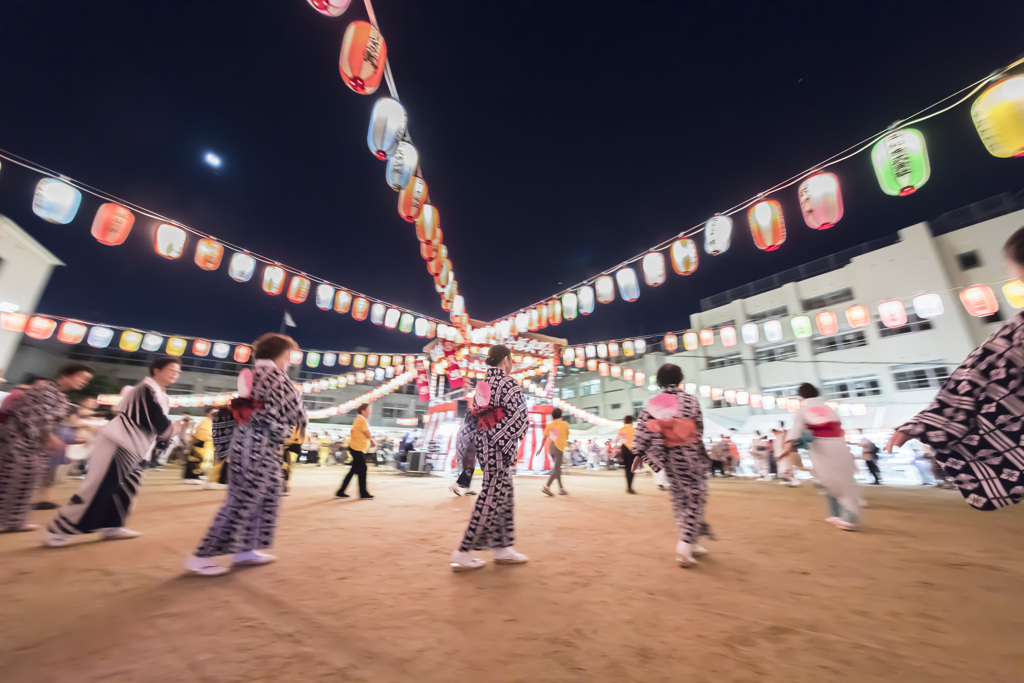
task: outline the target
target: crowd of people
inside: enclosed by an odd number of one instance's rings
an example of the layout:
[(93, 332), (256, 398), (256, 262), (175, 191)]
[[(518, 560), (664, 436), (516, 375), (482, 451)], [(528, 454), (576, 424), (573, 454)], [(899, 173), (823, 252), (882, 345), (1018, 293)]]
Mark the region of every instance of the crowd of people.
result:
[[(154, 360), (145, 379), (124, 391), (117, 408), (104, 419), (93, 400), (71, 405), (66, 394), (84, 389), (94, 372), (78, 362), (62, 367), (53, 379), (30, 378), (0, 403), (0, 532), (23, 532), (39, 528), (27, 521), (33, 496), (42, 491), (37, 510), (57, 507), (44, 498), (71, 450), (81, 485), (43, 531), (42, 543), (53, 547), (68, 546), (76, 535), (96, 533), (108, 540), (137, 538), (141, 533), (126, 526), (147, 466), (163, 467), (176, 446), (183, 452), (185, 481), (199, 480), (211, 456), (214, 464), (205, 480), (227, 486), (227, 497), (184, 567), (204, 577), (225, 574), (233, 564), (266, 564), (277, 559), (266, 551), (273, 546), (281, 496), (285, 495), (293, 455), (308, 441), (307, 417), (300, 391), (286, 373), (296, 342), (281, 334), (266, 334), (254, 343), (254, 368), (241, 371), (237, 396), (227, 408), (211, 409), (193, 430), (190, 419), (171, 422), (167, 389), (180, 377), (180, 360), (171, 356)], [(884, 449), (889, 452), (915, 439), (921, 444), (914, 462), (925, 482), (957, 487), (969, 505), (983, 511), (1018, 503), (1024, 495), (1024, 402), (1024, 312), (1011, 320), (977, 349), (953, 372), (930, 406), (893, 433)], [(730, 435), (706, 442), (699, 400), (682, 390), (684, 376), (678, 365), (666, 362), (655, 374), (659, 390), (635, 420), (628, 416), (618, 434), (597, 448), (609, 464), (617, 456), (626, 473), (626, 491), (633, 494), (633, 474), (645, 466), (653, 470), (669, 490), (678, 535), (675, 551), (678, 564), (690, 568), (706, 550), (699, 542), (712, 531), (705, 518), (709, 478), (735, 476), (740, 451)], [(491, 549), (496, 564), (524, 564), (529, 558), (516, 550), (513, 474), (529, 418), (521, 385), (511, 376), (512, 352), (498, 344), (488, 349), (486, 376), (473, 387), (472, 406), (455, 439), (463, 470), (452, 491), (465, 492), (478, 464), (482, 470), (481, 488), (465, 531), (449, 562), (455, 572), (473, 571), (486, 565), (478, 552)], [(798, 485), (797, 472), (806, 468), (801, 452), (811, 461), (808, 473), (827, 501), (829, 523), (846, 532), (859, 528), (862, 504), (852, 446), (857, 447), (874, 484), (882, 483), (877, 443), (845, 433), (839, 416), (808, 382), (798, 388), (801, 403), (789, 428), (753, 436), (749, 450), (758, 480)], [(347, 499), (347, 486), (355, 477), (361, 499), (373, 499), (367, 488), (367, 461), (377, 444), (369, 428), (370, 405), (361, 405), (346, 444), (351, 466), (335, 495)], [(553, 466), (542, 493), (567, 495), (561, 475), (565, 454), (577, 452), (559, 409), (554, 409), (539, 449), (547, 448)], [(1024, 228), (1011, 237), (1004, 250), (1020, 276), (1024, 276)], [(329, 435), (315, 435), (317, 464), (339, 452)]]

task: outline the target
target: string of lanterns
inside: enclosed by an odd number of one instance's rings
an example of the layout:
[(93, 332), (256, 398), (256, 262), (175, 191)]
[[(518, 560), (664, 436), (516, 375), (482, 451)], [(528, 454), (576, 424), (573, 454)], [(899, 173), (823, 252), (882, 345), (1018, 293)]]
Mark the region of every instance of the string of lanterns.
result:
[[(246, 363), (251, 359), (252, 346), (245, 344), (180, 335), (168, 335), (105, 324), (92, 323), (70, 318), (40, 314), (30, 315), (16, 311), (0, 312), (0, 329), (39, 340), (45, 340), (55, 336), (61, 342), (71, 345), (85, 343), (94, 348), (101, 349), (111, 347), (117, 335), (117, 348), (126, 352), (161, 352), (178, 358), (191, 349), (191, 355), (199, 358), (208, 357), (225, 360), (229, 358), (238, 363)], [(372, 376), (375, 368), (384, 372), (413, 364), (422, 355), (338, 351), (304, 350), (293, 350), (290, 361), (294, 365), (304, 364), (312, 370), (321, 367), (350, 366), (357, 370), (368, 369)], [(339, 383), (344, 375), (339, 375)]]
[[(412, 143), (408, 128), (408, 113), (399, 100), (387, 56), (387, 44), (379, 29), (370, 0), (364, 0), (370, 22), (357, 20), (348, 25), (344, 33), (339, 61), (339, 69), (342, 80), (351, 90), (361, 95), (373, 95), (385, 78), (391, 96), (378, 99), (372, 108), (367, 135), (368, 147), (375, 157), (386, 162), (385, 177), (387, 184), (398, 193), (398, 213), (406, 221), (415, 224), (421, 255), (441, 297), (442, 308), (450, 314), (451, 321), (461, 329), (465, 329), (469, 320), (443, 237), (439, 213), (430, 200), (428, 187), (421, 170), (418, 150)], [(336, 17), (342, 15), (350, 3), (344, 0), (307, 0), (311, 6), (325, 16)]]
[(370, 320), (372, 324), (407, 333), (415, 331), (418, 336), (432, 338), (441, 321), (305, 273), (172, 220), (154, 212), (90, 187), (11, 153), (0, 150), (0, 157), (44, 176), (36, 185), (32, 206), (33, 212), (47, 222), (64, 225), (72, 222), (79, 213), (83, 191), (104, 201), (94, 215), (90, 234), (99, 242), (107, 246), (122, 246), (132, 232), (138, 213), (158, 221), (153, 231), (153, 243), (156, 253), (170, 261), (182, 258), (191, 239), (195, 240), (193, 262), (204, 271), (220, 270), (230, 249), (234, 251), (227, 260), (227, 274), (234, 281), (244, 283), (253, 279), (260, 263), (263, 269), (257, 278), (264, 292), (271, 296), (284, 295), (293, 304), (303, 304), (313, 292), (313, 300), (318, 308), (352, 316), (357, 321)]
[[(730, 216), (747, 208), (747, 220), (755, 245), (762, 251), (775, 251), (787, 240), (786, 223), (779, 202), (765, 196), (800, 182), (797, 193), (804, 222), (810, 229), (823, 230), (836, 226), (845, 213), (838, 176), (823, 170), (869, 149), (872, 167), (881, 190), (891, 196), (906, 196), (916, 191), (929, 180), (931, 168), (924, 137), (920, 131), (910, 126), (943, 113), (967, 100), (984, 88), (971, 107), (972, 120), (984, 146), (992, 155), (1001, 158), (1024, 156), (1024, 75), (1008, 75), (1010, 71), (1024, 63), (1024, 58), (1011, 64), (915, 114), (910, 120), (897, 124), (801, 173), (670, 239), (626, 260), (596, 276), (507, 316), (504, 322), (533, 331), (593, 313), (596, 303), (611, 303), (617, 295), (627, 302), (636, 301), (640, 295), (639, 278), (631, 264), (640, 261), (644, 282), (653, 288), (666, 282), (666, 249), (674, 273), (685, 276), (695, 272), (699, 263), (699, 251), (694, 236), (704, 232), (704, 252), (713, 256), (727, 252), (732, 239), (733, 220)], [(947, 100), (967, 91), (965, 96), (940, 110), (924, 114)], [(490, 324), (495, 326), (504, 321), (500, 318)]]
[[(681, 340), (684, 351), (692, 351), (716, 344), (716, 328), (718, 341), (726, 348), (735, 347), (740, 339), (747, 345), (756, 345), (763, 339), (769, 343), (781, 342), (786, 337), (782, 320), (771, 318), (762, 323), (748, 322), (741, 325), (738, 333), (735, 325), (726, 325), (715, 328), (669, 332), (661, 336), (662, 348), (671, 354), (679, 350)], [(624, 376), (631, 371), (598, 360), (620, 356), (620, 351), (626, 358), (646, 352), (646, 341), (643, 337), (629, 340), (604, 341), (564, 348), (562, 352), (562, 364), (599, 372), (603, 376), (632, 378)], [(813, 317), (803, 312), (790, 317), (790, 327), (796, 339), (811, 338), (816, 332), (823, 337), (834, 336), (840, 332), (840, 317), (835, 311), (822, 310)], [(967, 312), (974, 317), (983, 318), (998, 313), (999, 303), (991, 287), (986, 284), (975, 284), (960, 290), (958, 297)], [(892, 298), (880, 302), (876, 309), (880, 321), (886, 328), (895, 329), (909, 324), (908, 308), (900, 299)], [(924, 321), (944, 315), (945, 306), (941, 296), (934, 292), (924, 292), (913, 296), (910, 308), (917, 317)], [(872, 313), (864, 304), (854, 304), (845, 309), (844, 318), (851, 329), (860, 329), (871, 325)], [(1002, 293), (1008, 304), (1016, 309), (1024, 308), (1024, 283), (1016, 280), (1003, 284)]]
[(413, 370), (397, 376), (386, 383), (362, 395), (331, 407), (309, 411), (308, 415), (309, 419), (322, 419), (345, 414), (366, 403), (370, 403), (392, 393), (402, 386), (412, 381), (417, 376)]

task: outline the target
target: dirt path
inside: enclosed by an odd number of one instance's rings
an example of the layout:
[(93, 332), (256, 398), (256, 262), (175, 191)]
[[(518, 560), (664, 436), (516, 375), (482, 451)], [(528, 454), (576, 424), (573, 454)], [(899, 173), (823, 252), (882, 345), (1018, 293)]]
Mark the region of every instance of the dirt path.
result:
[[(9, 683), (119, 681), (288, 681), (745, 681), (1024, 681), (1024, 509), (981, 514), (968, 508), (954, 491), (868, 487), (865, 532), (845, 534), (824, 523), (825, 503), (808, 485), (794, 491), (768, 482), (714, 481), (708, 516), (719, 538), (700, 567), (686, 571), (673, 564), (675, 536), (668, 499), (647, 477), (639, 481), (640, 496), (626, 496), (619, 477), (567, 476), (571, 496), (549, 498), (539, 493), (540, 479), (517, 478), (518, 548), (532, 557), (531, 564), (455, 575), (446, 566), (474, 501), (447, 493), (448, 479), (371, 474), (372, 501), (335, 501), (331, 496), (343, 470), (298, 469), (292, 497), (285, 500), (274, 565), (243, 569), (216, 580), (182, 576), (181, 562), (196, 545), (224, 494), (185, 486), (169, 473), (149, 474), (132, 525), (146, 534), (135, 541), (86, 541), (63, 549), (41, 549), (34, 534), (0, 535), (0, 680)], [(35, 522), (46, 522), (51, 513), (33, 513)]]

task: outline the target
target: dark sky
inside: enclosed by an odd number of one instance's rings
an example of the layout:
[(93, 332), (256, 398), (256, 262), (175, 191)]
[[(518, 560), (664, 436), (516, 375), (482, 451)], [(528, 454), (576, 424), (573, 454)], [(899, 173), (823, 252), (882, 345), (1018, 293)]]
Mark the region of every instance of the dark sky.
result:
[[(642, 2), (438, 2), (378, 0), (376, 9), (402, 100), (469, 313), (487, 321), (574, 284), (800, 171), (991, 72), (1024, 52), (1022, 2)], [(8, 0), (0, 5), (0, 146), (59, 172), (294, 267), (426, 314), (444, 317), (411, 225), (400, 219), (383, 168), (364, 143), (373, 97), (358, 96), (343, 85), (336, 62), (347, 22), (366, 17), (360, 1), (338, 20), (320, 16), (303, 1), (164, 0), (51, 3)], [(970, 121), (968, 103), (921, 125), (931, 157), (932, 180), (914, 196), (893, 199), (880, 191), (865, 153), (833, 168), (842, 182), (846, 217), (832, 230), (814, 232), (801, 221), (795, 187), (776, 194), (788, 219), (789, 239), (777, 253), (757, 252), (741, 215), (728, 254), (703, 258), (697, 274), (643, 290), (637, 303), (616, 302), (553, 331), (576, 342), (684, 327), (701, 298), (891, 232), (997, 193), (1024, 187), (1024, 160), (999, 160), (986, 153)], [(37, 175), (4, 162), (0, 175), (0, 213), (10, 216), (69, 265), (57, 271), (39, 307), (43, 312), (159, 331), (242, 341), (278, 327), (285, 297), (270, 298), (255, 280), (243, 285), (193, 266), (190, 251), (178, 261), (164, 261), (152, 250), (153, 221), (141, 217), (123, 247), (103, 247), (88, 234), (98, 200), (87, 195), (77, 218), (66, 227), (44, 223), (29, 208)], [(414, 350), (420, 340), (314, 307), (312, 299), (291, 309), (303, 347)], [(210, 149), (226, 162), (218, 175), (201, 162)]]

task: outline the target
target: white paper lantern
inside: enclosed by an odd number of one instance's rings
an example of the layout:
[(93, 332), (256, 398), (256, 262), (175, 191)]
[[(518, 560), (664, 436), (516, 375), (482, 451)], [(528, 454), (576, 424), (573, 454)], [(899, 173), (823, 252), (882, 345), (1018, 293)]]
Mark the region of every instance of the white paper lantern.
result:
[(704, 231), (705, 235), (705, 252), (711, 255), (718, 255), (728, 250), (731, 242), (731, 234), (733, 226), (733, 222), (730, 217), (723, 215), (717, 214), (706, 222)]
[(38, 216), (51, 223), (58, 224), (67, 224), (73, 220), (80, 206), (82, 196), (79, 190), (64, 182), (55, 178), (43, 178), (37, 183), (32, 205), (33, 212)]
[(388, 156), (386, 170), (386, 178), (389, 185), (396, 191), (406, 187), (411, 181), (418, 166), (418, 153), (415, 147), (410, 143), (402, 141), (397, 146), (394, 152)]
[(371, 116), (367, 137), (367, 143), (371, 152), (381, 160), (385, 160), (394, 153), (405, 136), (407, 131), (407, 113), (403, 105), (390, 97), (381, 97), (374, 105)]
[(913, 302), (913, 306), (916, 314), (923, 319), (927, 319), (937, 317), (943, 314), (944, 310), (944, 305), (941, 296), (936, 293), (926, 293), (914, 297)]
[(231, 278), (239, 282), (246, 282), (250, 280), (254, 273), (256, 265), (255, 259), (247, 254), (239, 253), (234, 253), (230, 261), (228, 273)]

